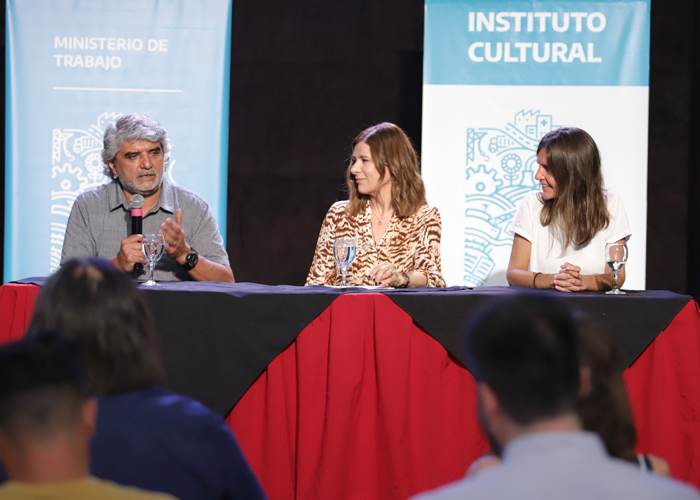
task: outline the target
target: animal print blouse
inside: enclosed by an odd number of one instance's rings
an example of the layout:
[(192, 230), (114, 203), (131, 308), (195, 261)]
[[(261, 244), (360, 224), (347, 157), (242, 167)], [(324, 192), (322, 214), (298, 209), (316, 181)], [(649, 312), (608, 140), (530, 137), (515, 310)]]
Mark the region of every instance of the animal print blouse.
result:
[(426, 275), (429, 287), (447, 287), (441, 272), (440, 244), (441, 234), (441, 219), (437, 208), (425, 205), (414, 214), (408, 217), (401, 218), (395, 215), (391, 218), (385, 233), (379, 242), (375, 243), (371, 228), (372, 211), (368, 203), (356, 217), (347, 217), (345, 211), (349, 201), (341, 201), (332, 205), (326, 216), (321, 228), (313, 261), (306, 281), (306, 285), (340, 285), (342, 278), (340, 270), (335, 263), (333, 255), (333, 243), (336, 238), (345, 237), (353, 237), (356, 242), (356, 255), (348, 270), (347, 281), (349, 286), (374, 285), (367, 277), (375, 266), (382, 262), (389, 262), (394, 264), (399, 272), (417, 271)]

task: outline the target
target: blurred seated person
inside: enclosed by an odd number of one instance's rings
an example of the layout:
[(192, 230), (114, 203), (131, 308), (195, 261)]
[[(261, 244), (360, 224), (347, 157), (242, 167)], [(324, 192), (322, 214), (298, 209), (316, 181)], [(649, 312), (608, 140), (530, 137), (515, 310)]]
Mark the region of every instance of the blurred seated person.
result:
[[(560, 128), (545, 135), (540, 142), (537, 151), (538, 169), (534, 178), (541, 183), (541, 190), (525, 195), (511, 228), (514, 238), (507, 274), (508, 283), (513, 286), (542, 289), (552, 288), (562, 292), (574, 292), (586, 290), (608, 290), (612, 288), (613, 274), (607, 266), (604, 255), (606, 244), (616, 242), (625, 243), (631, 235), (626, 213), (621, 199), (613, 193), (604, 190), (600, 155), (596, 144), (589, 134), (579, 128)], [(625, 279), (624, 268), (618, 276), (618, 285), (622, 286)]]
[(102, 154), (104, 173), (112, 181), (81, 194), (74, 203), (67, 224), (63, 246), (61, 264), (78, 257), (101, 257), (112, 261), (115, 266), (137, 278), (144, 272), (142, 268), (147, 262), (141, 250), (141, 234), (131, 234), (130, 215), (130, 201), (133, 195), (143, 195), (143, 233), (162, 233), (166, 244), (163, 256), (155, 266), (155, 279), (159, 281), (179, 281), (188, 280), (234, 282), (234, 278), (219, 229), (208, 204), (199, 195), (169, 181), (165, 175), (170, 159), (170, 144), (167, 132), (159, 123), (144, 115), (130, 114), (121, 117), (105, 129)]
[(101, 258), (69, 260), (47, 281), (37, 297), (34, 314), (27, 335), (36, 330), (59, 329), (68, 337), (79, 340), (83, 346), (89, 392), (99, 396), (97, 433), (91, 444), (91, 469), (95, 476), (123, 484), (171, 494), (183, 500), (243, 498), (257, 500), (266, 497), (224, 420), (193, 399), (179, 395), (160, 386), (164, 376), (157, 347), (156, 331), (144, 297), (129, 277)]
[(331, 206), (322, 225), (311, 267), (306, 280), (307, 285), (341, 285), (341, 274), (334, 261), (333, 246), (335, 238), (352, 237), (356, 243), (356, 255), (348, 270), (347, 282), (349, 286), (374, 285), (400, 288), (429, 286), (434, 287), (446, 287), (442, 276), (440, 251), (441, 221), (437, 208), (427, 205), (424, 185), (419, 173), (417, 155), (409, 139), (400, 127), (384, 122), (362, 131), (352, 143), (352, 155), (346, 176), (350, 200), (337, 202)]
[[(614, 340), (604, 325), (588, 316), (576, 313), (577, 333), (581, 374), (581, 387), (577, 406), (577, 410), (583, 429), (597, 433), (602, 440), (610, 456), (628, 461), (638, 465), (644, 471), (670, 476), (670, 465), (662, 458), (649, 454), (638, 454), (634, 452), (637, 439), (637, 434), (627, 393), (621, 374), (623, 369)], [(486, 455), (476, 460), (469, 468), (467, 475), (472, 477), (489, 467), (500, 464), (500, 459), (495, 455)]]
[(23, 499), (60, 500), (98, 499), (105, 500), (165, 500), (174, 498), (169, 495), (147, 492), (130, 487), (125, 487), (90, 476), (89, 440), (94, 435), (97, 404), (95, 398), (88, 398), (81, 356), (78, 343), (65, 340), (53, 332), (45, 332), (0, 348), (0, 455), (10, 480), (0, 487), (0, 499), (16, 500)]
[(630, 461), (638, 465), (642, 470), (666, 476), (672, 475), (668, 464), (664, 459), (651, 454), (639, 454), (634, 451), (637, 440), (637, 433), (627, 392), (622, 376), (623, 369), (616, 344), (606, 327), (588, 316), (578, 315), (577, 320), (579, 333), (578, 338), (582, 371), (585, 376), (582, 381), (582, 393), (578, 403), (578, 411), (584, 428), (599, 433), (610, 456)]
[(575, 319), (565, 303), (550, 294), (519, 294), (487, 302), (472, 318), (464, 334), (467, 366), (477, 381), (478, 410), (482, 427), (492, 443), (493, 450), (503, 458), (501, 464), (481, 471), (477, 476), (463, 479), (418, 496), (422, 500), (472, 500), (522, 498), (544, 500), (597, 500), (601, 499), (640, 500), (664, 499), (669, 500), (698, 499), (697, 491), (680, 482), (654, 475), (640, 473), (639, 468), (629, 462), (609, 456), (602, 440), (596, 433), (584, 430), (576, 409), (581, 387), (580, 360)]

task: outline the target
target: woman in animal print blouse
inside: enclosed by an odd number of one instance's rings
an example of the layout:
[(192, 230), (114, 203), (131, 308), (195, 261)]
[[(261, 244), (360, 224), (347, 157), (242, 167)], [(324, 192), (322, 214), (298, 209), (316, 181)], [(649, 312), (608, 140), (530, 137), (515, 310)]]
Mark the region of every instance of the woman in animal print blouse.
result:
[(427, 205), (424, 185), (419, 173), (417, 155), (409, 139), (398, 126), (385, 122), (369, 128), (360, 133), (351, 144), (353, 152), (347, 172), (349, 200), (337, 202), (331, 206), (322, 225), (313, 261), (306, 281), (306, 285), (340, 285), (341, 274), (333, 259), (333, 241), (341, 237), (353, 237), (356, 242), (356, 256), (348, 271), (347, 280), (348, 286), (373, 285), (396, 287), (447, 286), (442, 276), (440, 251), (441, 221), (437, 208)]

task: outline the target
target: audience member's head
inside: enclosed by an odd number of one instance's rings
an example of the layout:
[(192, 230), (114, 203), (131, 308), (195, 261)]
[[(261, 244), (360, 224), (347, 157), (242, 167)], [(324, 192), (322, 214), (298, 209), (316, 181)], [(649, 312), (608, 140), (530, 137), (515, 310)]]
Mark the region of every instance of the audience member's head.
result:
[(613, 339), (604, 325), (585, 315), (577, 315), (577, 324), (579, 332), (579, 345), (581, 365), (587, 374), (590, 382), (587, 394), (583, 394), (578, 403), (578, 412), (584, 428), (599, 433), (611, 456), (637, 462), (634, 450), (637, 436), (629, 402), (623, 380), (621, 376), (622, 368), (618, 351)]
[(80, 350), (77, 342), (66, 339), (53, 332), (38, 332), (32, 336), (0, 348), (0, 456), (10, 479), (27, 482), (51, 482), (81, 478), (87, 474), (89, 459), (88, 441), (94, 432), (96, 409), (95, 400), (86, 398), (86, 386)]
[(576, 330), (572, 314), (563, 302), (549, 295), (519, 293), (490, 303), (477, 312), (465, 331), (467, 364), (479, 384), (479, 407), (486, 433), (501, 446), (513, 438), (513, 429), (524, 430), (539, 422), (575, 414), (580, 382)]
[(97, 395), (110, 395), (155, 385), (162, 379), (162, 369), (158, 354), (155, 329), (149, 310), (141, 293), (127, 276), (112, 266), (108, 261), (96, 258), (70, 260), (46, 282), (37, 298), (28, 336), (35, 330), (58, 329), (67, 337), (79, 340), (83, 346), (89, 391)]
[[(621, 375), (621, 362), (614, 340), (605, 326), (589, 316), (577, 312), (574, 316), (578, 333), (579, 362), (582, 373), (581, 388), (577, 406), (577, 411), (584, 429), (598, 433), (611, 456), (637, 462), (636, 456), (633, 450), (636, 443), (636, 432), (626, 391)], [(497, 458), (492, 455), (487, 455), (470, 466), (469, 475), (476, 475), (479, 471), (499, 463)]]

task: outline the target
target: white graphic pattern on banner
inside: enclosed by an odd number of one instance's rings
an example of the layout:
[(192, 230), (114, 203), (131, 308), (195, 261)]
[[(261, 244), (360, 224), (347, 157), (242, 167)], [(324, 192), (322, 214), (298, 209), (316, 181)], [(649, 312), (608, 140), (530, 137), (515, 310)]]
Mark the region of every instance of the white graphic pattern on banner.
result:
[(543, 135), (552, 130), (552, 117), (538, 111), (522, 110), (515, 114), (512, 123), (505, 123), (502, 128), (470, 128), (466, 130), (467, 161), (465, 195), (464, 248), (464, 281), (471, 286), (484, 286), (497, 264), (490, 255), (494, 247), (511, 246), (513, 238), (507, 230), (522, 198), (540, 184), (533, 178), (537, 169), (536, 156), (536, 146)]
[(49, 262), (51, 274), (60, 266), (62, 246), (68, 218), (73, 204), (78, 195), (88, 189), (107, 182), (108, 178), (104, 176), (101, 157), (102, 135), (107, 124), (116, 119), (118, 115), (111, 113), (104, 113), (97, 118), (97, 122), (86, 129), (53, 129), (52, 134), (51, 205)]

